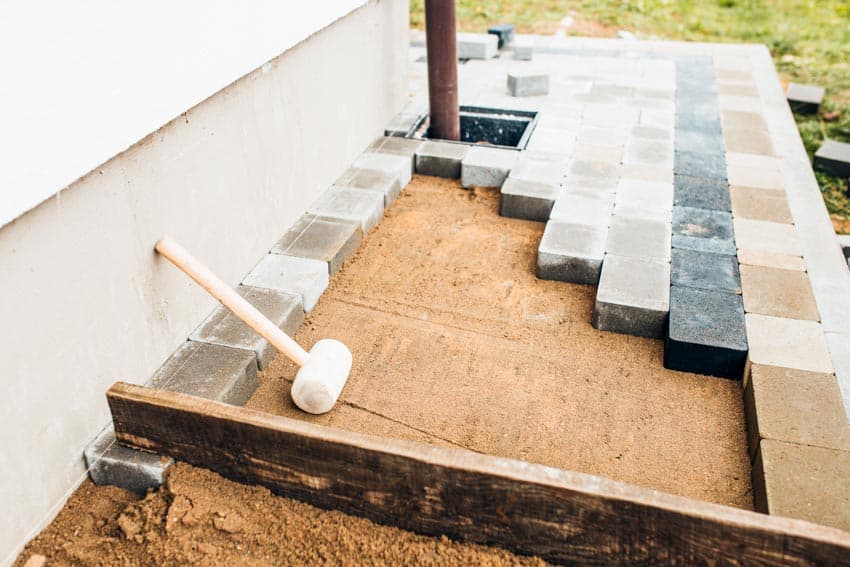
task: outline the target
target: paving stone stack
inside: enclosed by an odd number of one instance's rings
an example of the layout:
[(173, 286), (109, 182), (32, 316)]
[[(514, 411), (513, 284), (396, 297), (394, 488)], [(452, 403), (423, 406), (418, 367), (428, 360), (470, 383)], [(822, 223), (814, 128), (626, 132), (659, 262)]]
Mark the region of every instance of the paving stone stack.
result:
[(747, 358), (748, 346), (734, 231), (720, 112), (713, 68), (710, 62), (703, 58), (679, 63), (677, 67), (676, 156), (672, 240), (670, 308), (664, 356), (665, 367), (673, 369), (736, 379), (742, 379)]

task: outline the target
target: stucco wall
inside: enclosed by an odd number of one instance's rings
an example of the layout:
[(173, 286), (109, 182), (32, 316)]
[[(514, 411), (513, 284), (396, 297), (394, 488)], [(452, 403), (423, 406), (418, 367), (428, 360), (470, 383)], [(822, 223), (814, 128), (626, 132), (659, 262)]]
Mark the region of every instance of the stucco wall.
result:
[(408, 5), (399, 0), (373, 0), (205, 101), (0, 230), (0, 302), (4, 331), (0, 346), (5, 394), (0, 399), (4, 427), (0, 431), (0, 503), (0, 557), (10, 561), (29, 537), (49, 521), (84, 474), (82, 449), (110, 419), (103, 392), (118, 379), (142, 384), (214, 306), (207, 296), (152, 251), (157, 238), (168, 232), (228, 281), (235, 285), (310, 204), (357, 155), (403, 105), (405, 92)]

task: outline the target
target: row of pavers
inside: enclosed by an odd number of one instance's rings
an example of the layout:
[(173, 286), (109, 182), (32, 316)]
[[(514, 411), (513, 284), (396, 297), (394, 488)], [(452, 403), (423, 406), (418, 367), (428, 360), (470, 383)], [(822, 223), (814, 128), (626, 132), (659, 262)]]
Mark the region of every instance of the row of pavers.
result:
[[(290, 336), (296, 332), (328, 286), (330, 279), (358, 249), (364, 237), (381, 219), (385, 208), (393, 202), (412, 179), (415, 151), (421, 143), (416, 141), (382, 137), (375, 140), (335, 182), (309, 208), (244, 278), (236, 291)], [(265, 370), (276, 353), (271, 345), (220, 305), (199, 325), (147, 383), (149, 387), (189, 394), (234, 405), (244, 405), (259, 385), (258, 370)], [(86, 448), (84, 455), (91, 479), (97, 484), (113, 485), (142, 493), (161, 484), (171, 459), (121, 446), (116, 441), (111, 423)]]

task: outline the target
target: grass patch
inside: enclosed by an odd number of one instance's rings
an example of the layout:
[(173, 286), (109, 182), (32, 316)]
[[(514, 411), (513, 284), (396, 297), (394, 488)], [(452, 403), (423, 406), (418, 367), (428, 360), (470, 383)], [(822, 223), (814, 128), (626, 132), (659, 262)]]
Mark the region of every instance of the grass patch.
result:
[[(782, 80), (822, 85), (826, 88), (826, 100), (819, 115), (795, 118), (810, 158), (825, 136), (850, 143), (850, 2), (845, 0), (457, 0), (458, 28), (465, 31), (485, 31), (492, 23), (513, 22), (520, 33), (553, 33), (565, 16), (572, 15), (578, 23), (566, 32), (588, 35), (588, 28), (581, 22), (592, 22), (601, 26), (601, 30), (629, 30), (642, 38), (653, 37), (694, 41), (763, 43), (769, 47)], [(850, 201), (847, 180), (816, 173), (829, 212), (850, 219)], [(421, 29), (424, 25), (424, 0), (411, 0), (411, 25)]]

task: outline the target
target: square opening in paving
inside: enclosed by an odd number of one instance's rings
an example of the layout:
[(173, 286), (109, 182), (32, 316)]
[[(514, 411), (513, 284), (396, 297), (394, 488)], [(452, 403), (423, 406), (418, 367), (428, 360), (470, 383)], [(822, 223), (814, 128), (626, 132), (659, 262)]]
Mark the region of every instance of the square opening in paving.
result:
[[(511, 110), (466, 106), (460, 106), (460, 138), (459, 143), (470, 144), (486, 144), (498, 147), (514, 149), (524, 149), (537, 122), (537, 112), (531, 111)], [(424, 114), (407, 137), (418, 139), (437, 139), (432, 137), (430, 130), (430, 114)]]

